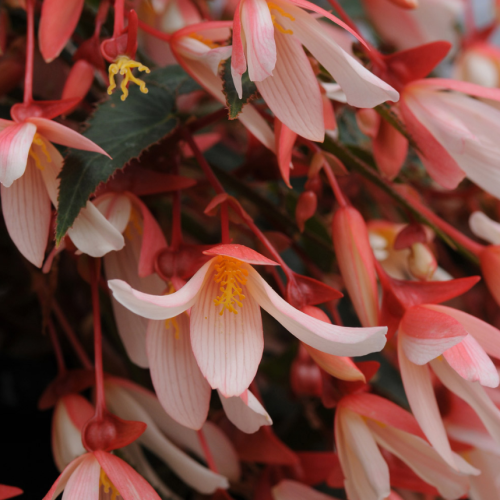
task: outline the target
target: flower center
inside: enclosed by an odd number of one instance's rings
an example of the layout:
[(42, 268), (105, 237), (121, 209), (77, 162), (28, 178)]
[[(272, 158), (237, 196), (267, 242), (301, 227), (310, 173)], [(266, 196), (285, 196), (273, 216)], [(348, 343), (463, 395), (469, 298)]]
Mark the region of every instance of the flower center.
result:
[(131, 59), (128, 56), (122, 55), (116, 59), (114, 63), (109, 66), (109, 78), (110, 84), (107, 91), (110, 96), (115, 88), (116, 88), (115, 77), (118, 73), (124, 77), (120, 86), (122, 93), (121, 100), (125, 101), (129, 93), (127, 87), (128, 82), (131, 81), (139, 86), (142, 93), (147, 94), (148, 90), (144, 81), (137, 78), (133, 75), (131, 69), (136, 68), (142, 72), (150, 73), (150, 69), (138, 62)]
[(48, 151), (45, 143), (40, 134), (36, 133), (33, 139), (32, 145), (29, 151), (29, 156), (31, 156), (35, 162), (37, 168), (42, 171), (45, 169), (39, 157), (37, 151), (36, 153), (33, 147), (33, 144), (40, 147), (48, 162), (52, 162), (51, 157)]
[(132, 207), (129, 222), (126, 227), (124, 233), (125, 238), (130, 241), (134, 239), (134, 230), (138, 235), (142, 235), (143, 231), (141, 219), (135, 207)]
[(246, 285), (247, 282), (248, 270), (242, 268), (242, 262), (233, 258), (225, 256), (218, 256), (215, 268), (216, 272), (213, 280), (220, 285), (221, 295), (214, 300), (215, 305), (221, 305), (222, 308), (219, 314), (223, 315), (225, 309), (232, 313), (239, 314), (235, 307), (237, 306), (242, 307), (242, 302), (245, 298), (242, 292), (243, 291), (240, 285)]
[(117, 500), (121, 498), (120, 494), (107, 475), (101, 467), (100, 478), (100, 486), (102, 486), (104, 494), (106, 495), (106, 499), (113, 500)]
[(212, 49), (218, 48), (219, 46), (218, 44), (204, 37), (200, 34), (196, 33), (193, 33), (189, 35), (189, 37), (199, 41), (206, 45)]
[(276, 16), (272, 13), (273, 9), (283, 16), (291, 20), (291, 21), (295, 21), (295, 19), (292, 15), (288, 13), (279, 6), (271, 2), (268, 2), (268, 7), (271, 13), (271, 17), (273, 24), (280, 32), (284, 34), (288, 34), (292, 35), (293, 31), (289, 29), (286, 29), (282, 26), (276, 21)]

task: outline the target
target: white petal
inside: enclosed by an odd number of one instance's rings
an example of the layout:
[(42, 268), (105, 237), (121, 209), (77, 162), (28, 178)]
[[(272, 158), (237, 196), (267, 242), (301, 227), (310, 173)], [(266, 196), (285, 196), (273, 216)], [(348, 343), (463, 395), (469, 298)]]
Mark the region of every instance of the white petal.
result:
[(472, 213), (469, 219), (469, 225), (472, 232), (477, 236), (485, 240), (494, 245), (500, 245), (500, 224), (491, 219), (482, 212), (477, 211)]

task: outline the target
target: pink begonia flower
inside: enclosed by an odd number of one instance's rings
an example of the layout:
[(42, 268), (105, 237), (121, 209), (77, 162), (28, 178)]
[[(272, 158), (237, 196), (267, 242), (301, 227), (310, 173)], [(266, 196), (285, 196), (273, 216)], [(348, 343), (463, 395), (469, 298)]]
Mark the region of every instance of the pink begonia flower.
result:
[(365, 393), (348, 396), (342, 399), (337, 407), (335, 418), (335, 439), (344, 476), (344, 484), (349, 500), (379, 500), (387, 498), (391, 494), (389, 469), (378, 447), (384, 448), (404, 462), (421, 478), (427, 483), (437, 488), (442, 497), (448, 499), (457, 499), (469, 490), (469, 480), (467, 476), (481, 473), (456, 454), (452, 454), (464, 473), (459, 473), (447, 464), (428, 442), (415, 419), (411, 414), (389, 401), (374, 395)]
[(199, 439), (197, 432), (175, 421), (167, 415), (161, 406), (155, 394), (131, 382), (113, 377), (108, 377), (105, 383), (107, 403), (117, 415), (123, 417), (127, 415), (134, 415), (148, 425), (147, 429), (137, 442), (147, 448), (160, 458), (180, 477), (188, 484), (201, 493), (210, 493), (219, 488), (228, 488), (228, 479), (232, 481), (238, 481), (240, 476), (240, 468), (236, 452), (230, 441), (216, 425), (206, 421), (199, 432), (203, 433), (217, 468), (218, 474), (211, 471), (188, 456), (185, 451), (193, 454), (198, 458), (206, 462), (207, 458)]
[(98, 500), (107, 496), (113, 498), (122, 498), (126, 500), (161, 500), (159, 496), (147, 481), (129, 465), (121, 459), (113, 454), (101, 450), (89, 452), (75, 459), (65, 468), (43, 500), (54, 500), (64, 491), (63, 496), (65, 500)]
[(239, 8), (235, 11), (231, 70), (236, 89), (241, 97), (242, 93), (241, 77), (248, 70), (250, 80), (255, 82), (260, 93), (277, 118), (293, 131), (310, 140), (323, 141), (325, 132), (321, 95), (316, 77), (302, 45), (323, 65), (345, 92), (349, 104), (359, 107), (373, 107), (385, 101), (396, 101), (400, 98), (398, 92), (369, 71), (340, 47), (318, 20), (303, 9), (312, 10), (332, 20), (354, 34), (347, 26), (323, 9), (305, 0), (277, 0), (271, 3), (264, 0), (241, 0)]
[[(218, 74), (219, 63), (231, 56), (232, 46), (214, 46), (212, 40), (221, 41), (229, 38), (229, 29), (233, 23), (223, 22), (209, 22), (187, 27), (175, 32), (172, 36), (170, 46), (175, 57), (184, 70), (216, 99), (223, 104), (226, 104), (226, 99), (222, 91), (222, 81)], [(247, 104), (238, 116), (243, 125), (267, 148), (274, 151), (275, 147), (274, 134), (266, 121), (251, 104)]]
[(448, 189), (453, 189), (466, 177), (493, 196), (500, 197), (500, 180), (498, 158), (500, 151), (498, 136), (500, 129), (500, 110), (472, 97), (478, 97), (500, 101), (500, 90), (481, 87), (470, 83), (451, 80), (429, 78), (415, 81), (406, 86), (402, 93), (400, 105), (402, 116), (409, 133), (415, 138), (421, 150), (417, 152), (429, 174), (436, 182)]
[(460, 0), (419, 0), (419, 6), (414, 10), (407, 10), (391, 4), (388, 0), (363, 0), (363, 4), (368, 16), (383, 39), (393, 45), (399, 50), (404, 50), (438, 40), (446, 40), (454, 45), (458, 44), (460, 34), (456, 27), (459, 20), (464, 11), (464, 3)]
[(385, 344), (386, 327), (366, 328), (345, 328), (323, 322), (300, 312), (279, 296), (249, 264), (266, 265), (277, 265), (272, 261), (243, 245), (221, 245), (210, 250), (205, 254), (216, 256), (202, 266), (185, 286), (175, 293), (164, 296), (149, 295), (135, 290), (121, 280), (112, 280), (108, 282), (115, 298), (132, 311), (149, 319), (164, 320), (173, 318), (190, 308), (190, 335), (192, 348), (198, 365), (211, 387), (219, 390), (226, 398), (243, 394), (255, 376), (263, 351), (263, 334), (260, 307), (264, 308), (301, 341), (321, 351), (342, 356), (357, 356), (380, 350)]
[[(57, 190), (59, 182), (57, 176), (62, 168), (63, 160), (60, 154), (51, 142), (78, 149), (106, 154), (100, 147), (85, 137), (71, 129), (49, 119), (59, 114), (72, 105), (77, 99), (61, 102), (57, 102), (50, 108), (50, 103), (44, 102), (42, 107), (34, 102), (30, 105), (15, 105), (12, 109), (13, 121), (0, 119), (0, 175), (2, 206), (3, 213), (8, 232), (17, 247), (24, 257), (37, 267), (41, 267), (48, 240), (51, 217), (51, 201), (57, 208)], [(75, 222), (74, 231), (78, 231), (79, 223)], [(96, 214), (89, 214), (90, 218), (94, 219)]]

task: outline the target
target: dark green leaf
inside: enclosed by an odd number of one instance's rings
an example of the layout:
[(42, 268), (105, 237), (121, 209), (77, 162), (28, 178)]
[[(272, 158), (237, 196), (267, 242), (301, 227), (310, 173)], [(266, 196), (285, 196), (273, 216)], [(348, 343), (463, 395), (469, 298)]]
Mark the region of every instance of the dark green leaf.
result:
[(223, 85), (223, 91), (226, 98), (226, 104), (228, 108), (228, 114), (230, 120), (236, 119), (246, 104), (256, 96), (257, 90), (255, 83), (249, 80), (248, 70), (242, 75), (242, 99), (239, 98), (233, 80), (231, 73), (231, 57), (223, 63), (222, 77)]
[(89, 126), (84, 135), (102, 147), (113, 159), (95, 153), (73, 150), (67, 158), (60, 176), (59, 205), (58, 209), (56, 235), (57, 243), (62, 239), (89, 198), (101, 182), (106, 182), (115, 171), (122, 168), (131, 160), (140, 156), (143, 151), (174, 131), (180, 122), (176, 114), (176, 99), (178, 95), (188, 93), (200, 87), (179, 67), (170, 67), (152, 71), (149, 75), (141, 76), (147, 84), (148, 94), (142, 94), (137, 86), (131, 86), (129, 96), (125, 102), (121, 101), (119, 88), (115, 91), (111, 98), (99, 106), (89, 121)]

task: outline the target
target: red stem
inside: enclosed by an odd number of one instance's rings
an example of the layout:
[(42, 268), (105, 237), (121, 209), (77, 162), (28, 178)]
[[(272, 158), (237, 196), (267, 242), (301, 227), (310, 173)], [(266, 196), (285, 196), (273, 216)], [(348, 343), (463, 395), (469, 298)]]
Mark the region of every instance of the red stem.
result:
[(52, 303), (52, 309), (57, 319), (72, 347), (84, 368), (92, 370), (93, 366), (78, 338), (68, 321), (58, 303), (53, 299), (51, 305)]
[(114, 26), (113, 37), (116, 38), (121, 35), (123, 31), (124, 15), (124, 0), (115, 0), (114, 5)]
[(180, 191), (176, 191), (173, 195), (172, 218), (172, 236), (171, 247), (173, 251), (178, 251), (179, 248), (183, 241), (182, 232), (181, 209), (181, 196)]
[(219, 473), (214, 459), (207, 442), (206, 438), (204, 434), (203, 428), (197, 431), (197, 434), (202, 448), (208, 465), (211, 471), (215, 473)]
[(47, 323), (48, 332), (53, 346), (58, 368), (59, 376), (67, 372), (66, 367), (62, 350), (52, 321), (49, 319)]
[(165, 33), (154, 28), (139, 19), (138, 22), (138, 26), (144, 31), (157, 38), (166, 42), (170, 42), (171, 38), (171, 34)]
[(324, 158), (323, 163), (323, 169), (327, 178), (331, 188), (339, 205), (344, 208), (348, 206), (348, 204), (339, 186), (336, 178), (328, 162)]
[(221, 239), (223, 244), (228, 244), (231, 242), (229, 230), (229, 221), (228, 206), (227, 202), (222, 202), (220, 211), (221, 227)]
[(91, 270), (92, 274), (91, 281), (91, 288), (93, 312), (94, 339), (95, 361), (96, 391), (96, 416), (101, 418), (106, 409), (103, 366), (102, 355), (102, 336), (100, 310), (99, 291), (99, 282), (101, 267), (101, 263), (100, 259), (93, 259), (91, 262)]
[(34, 14), (35, 0), (26, 0), (27, 26), (26, 60), (25, 71), (24, 98), (24, 103), (29, 104), (33, 101), (32, 92), (34, 58)]

